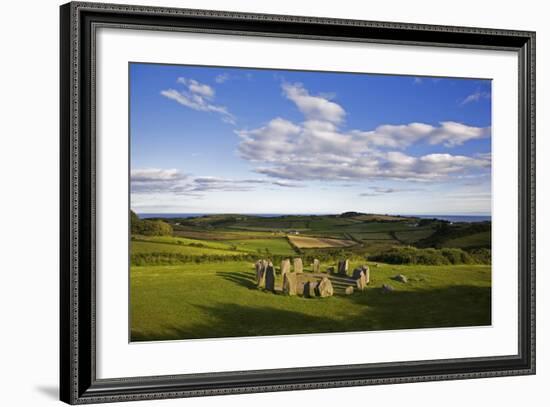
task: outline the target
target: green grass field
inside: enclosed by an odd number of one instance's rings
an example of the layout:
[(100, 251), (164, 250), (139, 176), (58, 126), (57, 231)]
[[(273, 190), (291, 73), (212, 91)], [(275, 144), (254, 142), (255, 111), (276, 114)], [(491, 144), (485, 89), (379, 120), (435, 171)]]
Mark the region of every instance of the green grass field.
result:
[(245, 253), (253, 253), (265, 255), (265, 253), (293, 256), (295, 253), (285, 237), (260, 238), (218, 241), (216, 240), (211, 241), (178, 237), (160, 236), (151, 237), (137, 236), (131, 241), (131, 251), (136, 254), (141, 253), (178, 253), (188, 255), (235, 255)]
[(429, 228), (414, 228), (416, 229), (401, 231), (396, 231), (395, 234), (396, 238), (400, 241), (409, 244), (411, 244), (421, 239), (427, 238), (433, 233), (433, 229)]
[(447, 240), (444, 244), (448, 247), (464, 248), (471, 247), (483, 246), (488, 241), (490, 241), (491, 237), (491, 231), (482, 232), (459, 238)]
[[(270, 218), (245, 215), (218, 215), (184, 219), (167, 219), (173, 229), (173, 236), (154, 236), (132, 235), (130, 281), (131, 341), (143, 341), (339, 332), (490, 325), (491, 321), (491, 269), (489, 252), (487, 264), (430, 263), (402, 265), (379, 264), (377, 268), (368, 258), (395, 248), (405, 251), (415, 247), (453, 247), (462, 248), (491, 247), (490, 225), (473, 224), (443, 225), (438, 221), (422, 221), (418, 219), (350, 213), (345, 215), (285, 216)], [(366, 263), (371, 265), (371, 282), (365, 291), (348, 296), (342, 294), (345, 286), (334, 280), (336, 294), (328, 298), (308, 298), (270, 293), (256, 288), (253, 262), (259, 259), (271, 259), (278, 271), (281, 259), (302, 257), (306, 276), (310, 272), (313, 258), (321, 259), (321, 270), (336, 266), (337, 260), (350, 259), (350, 269)], [(289, 244), (289, 236), (307, 241), (349, 242), (349, 245)], [(409, 279), (407, 283), (396, 282), (391, 278), (401, 273)], [(382, 284), (390, 284), (395, 290), (389, 293), (382, 292)], [(275, 286), (282, 286), (279, 275)]]
[(189, 255), (194, 255), (198, 256), (203, 255), (230, 255), (239, 254), (238, 250), (231, 250), (229, 245), (225, 245), (222, 247), (212, 247), (213, 243), (191, 243), (198, 245), (194, 246), (189, 244), (181, 244), (173, 243), (138, 240), (131, 241), (131, 250), (133, 254), (150, 253), (177, 253)]
[[(291, 297), (265, 292), (256, 288), (252, 264), (245, 262), (225, 262), (153, 267), (131, 267), (131, 337), (133, 341), (171, 340), (179, 339), (337, 332), (490, 325), (491, 321), (491, 266), (389, 266), (371, 267), (371, 283), (366, 291), (347, 296), (308, 299), (300, 297)], [(406, 275), (409, 280), (405, 285), (390, 278), (400, 273)], [(395, 292), (383, 293), (381, 287), (385, 283), (394, 287)]]

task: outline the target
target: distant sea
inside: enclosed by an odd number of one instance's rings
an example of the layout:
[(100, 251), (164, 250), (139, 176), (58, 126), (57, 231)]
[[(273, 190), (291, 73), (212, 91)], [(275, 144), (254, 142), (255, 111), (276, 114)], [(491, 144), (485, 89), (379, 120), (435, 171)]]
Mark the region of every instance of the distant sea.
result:
[[(412, 216), (420, 218), (435, 219), (443, 220), (451, 222), (464, 222), (471, 223), (476, 222), (491, 221), (491, 216), (483, 215), (420, 215), (408, 214), (400, 216)], [(146, 218), (186, 218), (213, 215), (206, 213), (138, 213), (139, 217), (143, 219)], [(243, 215), (265, 217), (270, 217), (287, 216), (291, 214), (246, 214), (241, 214)], [(302, 215), (328, 215), (326, 214), (292, 214), (293, 215), (299, 216)]]
[(483, 215), (402, 215), (405, 216), (412, 216), (420, 218), (432, 219), (436, 219), (443, 220), (451, 222), (465, 222), (469, 223), (478, 222), (491, 221), (491, 216)]

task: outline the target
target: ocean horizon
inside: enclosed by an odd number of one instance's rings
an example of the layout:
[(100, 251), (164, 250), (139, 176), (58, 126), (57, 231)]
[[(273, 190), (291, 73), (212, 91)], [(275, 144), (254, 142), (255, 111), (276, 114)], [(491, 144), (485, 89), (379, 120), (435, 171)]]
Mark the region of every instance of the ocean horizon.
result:
[[(389, 215), (395, 216), (416, 217), (426, 219), (433, 219), (444, 220), (450, 222), (465, 222), (469, 223), (478, 222), (491, 221), (491, 215), (449, 215), (427, 214), (386, 214)], [(220, 214), (233, 214), (229, 212), (227, 213), (141, 213), (137, 212), (138, 216), (143, 219), (158, 218), (188, 218), (197, 217)], [(303, 213), (305, 214), (295, 213), (290, 214), (288, 213), (235, 213), (235, 215), (239, 215), (265, 217), (294, 216), (313, 216), (336, 215), (332, 213)]]

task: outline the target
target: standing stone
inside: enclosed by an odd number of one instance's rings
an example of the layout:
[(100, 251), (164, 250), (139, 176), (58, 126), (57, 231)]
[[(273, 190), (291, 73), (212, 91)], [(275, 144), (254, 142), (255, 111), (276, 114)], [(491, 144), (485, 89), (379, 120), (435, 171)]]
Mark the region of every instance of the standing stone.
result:
[(364, 291), (366, 287), (366, 282), (364, 274), (362, 274), (361, 277), (356, 280), (356, 286), (358, 290)]
[(332, 296), (334, 292), (333, 287), (331, 282), (327, 277), (323, 277), (319, 284), (317, 286), (317, 294), (318, 296), (323, 298)]
[(262, 260), (256, 262), (255, 266), (256, 272), (256, 277), (257, 287), (260, 288), (264, 288), (265, 286), (265, 269), (264, 264)]
[(274, 268), (271, 262), (270, 262), (267, 267), (265, 271), (265, 289), (272, 292), (275, 292), (275, 275)]
[(297, 281), (297, 287), (296, 289), (297, 295), (303, 296), (305, 291), (305, 283), (302, 281)]
[(345, 295), (352, 295), (354, 292), (354, 288), (353, 286), (350, 286), (346, 287), (345, 291)]
[(359, 267), (353, 270), (352, 277), (353, 279), (357, 279), (358, 278), (362, 276), (360, 275), (364, 275), (363, 269), (360, 267)]
[(283, 293), (290, 296), (293, 296), (297, 294), (297, 282), (296, 275), (297, 274), (288, 272), (283, 275)]
[(284, 276), (285, 274), (290, 272), (290, 261), (289, 259), (285, 259), (281, 261), (281, 269), (280, 267), (281, 272), (281, 276)]
[(302, 273), (303, 271), (303, 263), (301, 258), (294, 258), (293, 262), (294, 264), (294, 272), (297, 273)]
[(319, 273), (320, 271), (320, 263), (318, 259), (314, 259), (313, 262), (313, 273)]
[(362, 267), (364, 275), (365, 275), (365, 284), (367, 284), (367, 286), (370, 282), (370, 270), (368, 266), (369, 265), (363, 265)]
[(316, 296), (316, 293), (317, 283), (312, 281), (307, 281), (304, 285), (303, 293), (304, 297), (308, 298), (312, 298)]
[(366, 279), (365, 274), (363, 270), (363, 268), (359, 267), (354, 270), (352, 279), (353, 278), (355, 280), (357, 289), (363, 291), (366, 287)]
[(343, 260), (339, 261), (338, 266), (338, 274), (345, 275), (347, 275), (348, 270), (349, 266), (349, 260), (345, 259), (347, 260)]

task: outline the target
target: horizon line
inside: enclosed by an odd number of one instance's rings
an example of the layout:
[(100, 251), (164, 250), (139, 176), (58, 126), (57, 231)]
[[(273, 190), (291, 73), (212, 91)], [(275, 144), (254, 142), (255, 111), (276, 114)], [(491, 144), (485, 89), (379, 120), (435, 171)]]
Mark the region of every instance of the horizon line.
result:
[(344, 213), (355, 212), (362, 214), (373, 215), (400, 216), (492, 216), (492, 213), (406, 213), (387, 213), (365, 212), (352, 210), (334, 213), (335, 212), (328, 212), (324, 213), (320, 212), (302, 213), (294, 212), (290, 213), (276, 212), (222, 212), (224, 211), (216, 212), (182, 212), (174, 211), (166, 212), (158, 211), (142, 212), (134, 210), (137, 214), (147, 214), (170, 215), (176, 214), (199, 215), (339, 215)]

